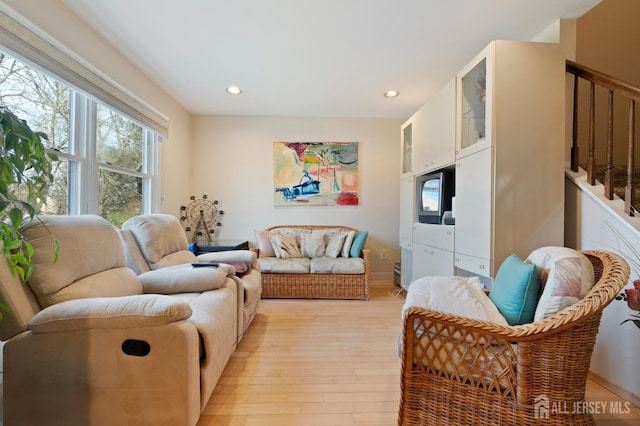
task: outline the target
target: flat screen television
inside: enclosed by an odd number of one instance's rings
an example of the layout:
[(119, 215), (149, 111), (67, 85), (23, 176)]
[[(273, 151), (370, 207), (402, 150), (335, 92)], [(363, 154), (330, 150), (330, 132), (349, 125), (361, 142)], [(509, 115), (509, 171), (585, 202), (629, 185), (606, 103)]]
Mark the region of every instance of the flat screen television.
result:
[(419, 223), (441, 224), (444, 212), (452, 210), (452, 198), (455, 193), (455, 172), (452, 170), (443, 170), (419, 176), (416, 179), (416, 218)]

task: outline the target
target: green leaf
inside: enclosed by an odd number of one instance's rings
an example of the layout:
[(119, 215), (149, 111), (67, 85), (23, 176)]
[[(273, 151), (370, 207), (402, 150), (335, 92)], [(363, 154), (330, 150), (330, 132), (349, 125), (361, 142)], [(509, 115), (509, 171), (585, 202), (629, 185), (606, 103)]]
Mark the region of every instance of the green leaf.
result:
[(58, 259), (59, 253), (59, 240), (58, 240), (54, 238), (54, 263), (56, 263)]
[[(53, 162), (58, 160), (57, 155), (47, 152), (43, 141), (48, 140), (48, 136), (41, 132), (34, 132), (25, 120), (20, 119), (7, 107), (0, 107), (0, 238), (4, 245), (4, 254), (11, 273), (20, 277), (23, 281), (30, 278), (33, 268), (31, 261), (34, 248), (20, 236), (19, 229), (25, 216), (35, 217), (41, 204), (46, 203), (48, 186), (53, 182)], [(57, 242), (54, 242), (54, 256), (57, 260), (59, 248)]]
[(9, 216), (12, 226), (16, 229), (17, 229), (21, 226), (23, 217), (23, 211), (17, 207), (13, 207), (9, 212)]

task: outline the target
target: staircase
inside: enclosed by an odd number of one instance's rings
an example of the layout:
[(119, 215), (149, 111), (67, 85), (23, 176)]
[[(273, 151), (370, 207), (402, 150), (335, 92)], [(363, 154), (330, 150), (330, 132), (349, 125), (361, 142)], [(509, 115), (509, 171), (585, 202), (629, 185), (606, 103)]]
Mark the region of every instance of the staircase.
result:
[[(573, 128), (571, 152), (571, 170), (577, 172), (580, 166), (587, 171), (587, 182), (593, 186), (598, 181), (604, 183), (604, 196), (611, 201), (616, 196), (624, 200), (624, 212), (629, 216), (633, 216), (640, 211), (640, 168), (635, 166), (635, 132), (636, 122), (635, 107), (636, 101), (640, 101), (640, 88), (630, 83), (571, 61), (566, 62), (566, 72), (573, 75)], [(627, 125), (614, 121), (614, 96), (617, 103), (623, 102), (628, 104)], [(584, 103), (578, 102), (584, 94), (582, 89), (588, 89), (588, 111), (586, 123), (579, 122), (580, 114)], [(607, 95), (607, 107), (604, 113), (596, 108), (596, 96), (603, 93)], [(606, 126), (606, 136), (603, 140), (597, 136), (600, 129), (596, 126), (603, 122)], [(585, 124), (589, 127), (586, 136), (578, 132)], [(619, 135), (621, 129), (626, 127), (626, 134)], [(582, 155), (581, 150), (586, 146), (586, 155)], [(616, 158), (623, 161), (615, 163)]]

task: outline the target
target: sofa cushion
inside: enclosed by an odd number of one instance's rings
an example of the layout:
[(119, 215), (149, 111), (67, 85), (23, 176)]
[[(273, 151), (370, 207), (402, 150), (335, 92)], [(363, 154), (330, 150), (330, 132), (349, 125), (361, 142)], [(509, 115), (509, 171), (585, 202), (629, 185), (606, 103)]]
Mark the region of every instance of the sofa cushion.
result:
[(275, 257), (265, 258), (261, 258), (258, 259), (262, 273), (280, 273), (303, 274), (309, 273), (310, 269), (310, 259), (305, 258), (280, 259)]
[(158, 295), (138, 295), (123, 297), (93, 298), (80, 301), (74, 300), (57, 304), (41, 311), (30, 320), (30, 328), (35, 333), (75, 330), (107, 328), (113, 329), (122, 328), (131, 328), (155, 326), (186, 319), (192, 315), (192, 311), (188, 304), (168, 296)]
[(540, 286), (540, 278), (535, 265), (527, 263), (518, 258), (514, 253), (503, 262), (497, 273), (490, 292), (489, 297), (510, 325), (517, 325), (532, 322), (534, 318)]
[(311, 259), (310, 264), (310, 272), (320, 274), (364, 274), (364, 259), (360, 258), (344, 258), (320, 257)]
[(534, 250), (526, 259), (536, 266), (542, 281), (543, 289), (535, 311), (534, 320), (538, 321), (563, 309), (575, 303), (585, 296), (594, 285), (594, 274), (592, 264), (585, 255), (573, 249), (565, 247), (545, 247)]
[(409, 307), (415, 306), (428, 310), (448, 313), (472, 319), (491, 322), (501, 325), (508, 325), (506, 320), (481, 288), (479, 278), (454, 276), (450, 277), (436, 277), (428, 276), (416, 280), (410, 285), (402, 311), (403, 315)]
[[(43, 216), (24, 225), (21, 229), (22, 234), (34, 247), (33, 263), (34, 271), (29, 285), (43, 308), (59, 302), (80, 298), (97, 297), (112, 297), (142, 294), (141, 284), (132, 270), (126, 268), (127, 262), (123, 246), (117, 231), (107, 220), (95, 215), (83, 215), (79, 216)], [(59, 242), (58, 260), (54, 263), (54, 236)]]
[(150, 264), (151, 270), (157, 270), (168, 267), (180, 265), (188, 263), (193, 263), (197, 261), (196, 257), (193, 253), (188, 250), (182, 250), (168, 254), (155, 263)]
[[(175, 217), (167, 214), (153, 214), (136, 216), (125, 221), (121, 228), (131, 230), (145, 258), (153, 270), (158, 268), (154, 265), (170, 254), (182, 251), (188, 252), (188, 241), (180, 223)], [(169, 266), (165, 261), (161, 267)]]

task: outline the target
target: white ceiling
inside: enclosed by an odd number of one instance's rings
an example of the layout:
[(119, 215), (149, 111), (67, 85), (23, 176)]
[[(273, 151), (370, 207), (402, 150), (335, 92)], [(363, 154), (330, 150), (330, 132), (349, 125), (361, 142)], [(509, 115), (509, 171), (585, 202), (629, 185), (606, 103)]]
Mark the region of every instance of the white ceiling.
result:
[[(601, 0), (62, 0), (137, 65), (153, 80), (193, 114), (257, 115), (407, 118), (490, 41), (496, 39), (530, 40), (559, 18), (577, 18)], [(229, 95), (225, 89), (230, 85), (239, 85), (244, 92), (240, 95)], [(393, 99), (384, 98), (383, 93), (389, 89), (399, 90), (400, 96)]]

